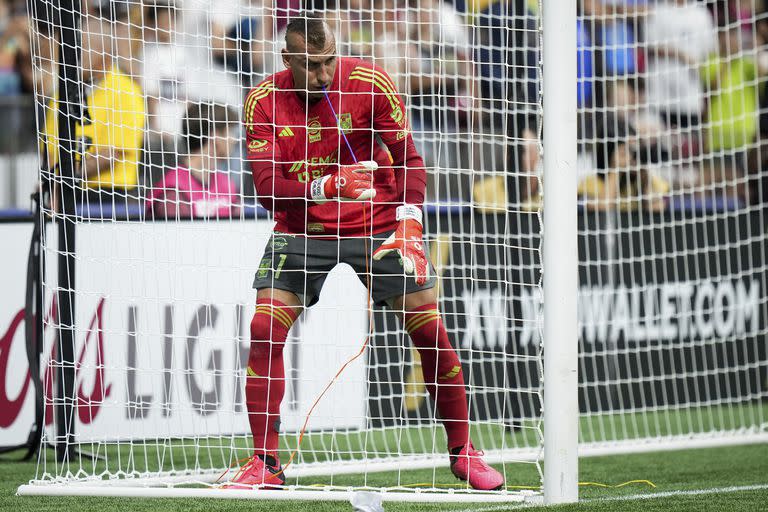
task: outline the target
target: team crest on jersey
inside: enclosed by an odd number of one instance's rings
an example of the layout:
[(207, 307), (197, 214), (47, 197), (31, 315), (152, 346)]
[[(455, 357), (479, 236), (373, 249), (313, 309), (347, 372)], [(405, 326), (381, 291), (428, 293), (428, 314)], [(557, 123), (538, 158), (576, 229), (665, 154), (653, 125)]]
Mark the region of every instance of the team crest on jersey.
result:
[(318, 117), (314, 117), (309, 119), (308, 118), (307, 129), (308, 139), (310, 143), (319, 142), (322, 136), (321, 125)]
[(271, 246), (273, 250), (278, 251), (282, 250), (283, 249), (288, 246), (288, 241), (283, 237), (273, 237), (271, 241)]
[(262, 140), (256, 139), (248, 142), (248, 149), (252, 152), (262, 152), (267, 150), (267, 146), (268, 142), (267, 140)]
[(351, 133), (352, 129), (352, 120), (351, 113), (342, 113), (339, 117), (339, 128), (343, 133), (347, 134)]

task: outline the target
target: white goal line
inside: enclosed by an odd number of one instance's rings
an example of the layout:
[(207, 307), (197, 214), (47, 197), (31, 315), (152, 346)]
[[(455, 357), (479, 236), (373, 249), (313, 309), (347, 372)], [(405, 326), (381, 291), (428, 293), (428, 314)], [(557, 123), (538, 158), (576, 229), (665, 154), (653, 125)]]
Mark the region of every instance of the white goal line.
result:
[[(591, 498), (579, 500), (581, 503), (596, 502), (645, 500), (665, 498), (679, 496), (691, 496), (713, 494), (719, 494), (740, 492), (758, 490), (768, 490), (768, 483), (739, 486), (721, 487), (699, 489), (655, 492), (651, 492), (644, 494), (637, 494), (596, 498)], [(531, 501), (512, 506), (495, 506), (457, 510), (451, 512), (493, 512), (505, 510), (522, 509), (540, 505), (540, 502)]]

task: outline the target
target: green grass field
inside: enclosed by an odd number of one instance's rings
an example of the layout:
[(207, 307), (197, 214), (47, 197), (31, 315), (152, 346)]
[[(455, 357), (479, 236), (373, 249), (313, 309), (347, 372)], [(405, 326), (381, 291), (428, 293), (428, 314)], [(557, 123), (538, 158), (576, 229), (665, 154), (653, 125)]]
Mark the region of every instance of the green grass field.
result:
[[(664, 511), (768, 511), (768, 444), (752, 445), (605, 457), (583, 458), (580, 462), (580, 481), (614, 485), (633, 480), (649, 480), (655, 487), (642, 483), (632, 484), (617, 488), (582, 485), (580, 492), (581, 504), (559, 507), (558, 510)], [(102, 498), (15, 497), (16, 487), (34, 477), (36, 464), (13, 461), (19, 454), (6, 454), (0, 461), (0, 510), (12, 510), (16, 512), (56, 510), (105, 512), (112, 510), (179, 510), (266, 511), (277, 512), (297, 510), (318, 511), (352, 511), (351, 505), (340, 502), (309, 503), (284, 501), (272, 502), (249, 500), (166, 500)], [(517, 507), (489, 504), (429, 505), (428, 504), (384, 503), (386, 511), (433, 511), (442, 510), (475, 512), (509, 510)], [(538, 486), (538, 474), (528, 465), (506, 467), (509, 485)], [(380, 473), (371, 476), (370, 485), (392, 485), (397, 479), (396, 474)], [(412, 481), (432, 481), (433, 470), (409, 472), (408, 479)], [(447, 484), (455, 482), (446, 469), (441, 468), (435, 478)], [(333, 483), (342, 485), (354, 481), (354, 477), (336, 477)], [(538, 506), (526, 510), (540, 510)]]

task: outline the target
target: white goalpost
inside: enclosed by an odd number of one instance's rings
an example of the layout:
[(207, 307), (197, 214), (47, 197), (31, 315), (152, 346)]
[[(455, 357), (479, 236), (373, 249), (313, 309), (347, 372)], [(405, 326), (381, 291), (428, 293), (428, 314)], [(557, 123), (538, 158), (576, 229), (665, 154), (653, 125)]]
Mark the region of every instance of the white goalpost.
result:
[[(344, 265), (331, 272), (317, 304), (307, 309), (290, 332), (286, 350), (286, 393), (281, 408), (281, 460), (286, 464), (286, 491), (222, 489), (253, 450), (244, 393), (253, 297), (252, 282), (274, 224), (255, 199), (238, 115), (247, 91), (278, 68), (286, 13), (267, 2), (255, 9), (254, 2), (196, 3), (157, 1), (100, 3), (45, 1), (33, 4), (34, 44), (54, 62), (36, 61), (36, 72), (55, 75), (60, 85), (58, 94), (40, 93), (46, 119), (38, 128), (44, 155), (41, 178), (52, 185), (53, 202), (43, 212), (59, 229), (44, 232), (45, 291), (50, 310), (45, 319), (46, 427), (41, 445), (56, 447), (56, 454), (41, 450), (38, 475), (20, 494), (349, 500), (357, 490), (379, 491), (385, 500), (515, 502), (539, 495), (541, 467), (540, 363), (538, 344), (517, 354), (505, 348), (515, 315), (505, 307), (488, 310), (487, 292), (510, 294), (511, 286), (540, 287), (536, 280), (523, 285), (499, 271), (501, 262), (514, 262), (518, 274), (539, 269), (537, 239), (517, 236), (511, 225), (515, 211), (473, 212), (472, 182), (479, 176), (505, 177), (505, 146), (512, 136), (502, 129), (518, 106), (503, 106), (508, 91), (497, 90), (493, 70), (484, 81), (494, 86), (483, 94), (473, 75), (479, 51), (507, 52), (484, 35), (512, 18), (538, 24), (533, 12), (492, 12), (479, 28), (450, 5), (426, 1), (415, 9), (381, 3), (365, 8), (344, 4), (320, 8), (337, 34), (340, 54), (367, 58), (389, 72), (409, 107), (417, 147), (430, 170), (424, 223), (446, 325), (467, 373), (471, 437), (476, 447), (505, 474), (519, 466), (532, 490), (475, 491), (452, 477), (441, 420), (429, 399), (418, 354), (403, 335), (401, 324), (381, 305), (370, 303), (358, 278)], [(226, 106), (230, 157), (216, 162), (219, 174), (233, 183), (238, 195), (230, 202), (201, 203), (193, 194), (169, 198), (163, 176), (177, 167), (199, 164), (182, 120), (186, 108), (202, 101)], [(517, 101), (538, 116), (539, 94)], [(477, 277), (472, 261), (486, 259), (490, 273)], [(515, 63), (498, 62), (505, 77), (519, 74)], [(221, 47), (217, 23), (231, 23)], [(484, 334), (494, 323), (502, 328), (495, 340)], [(414, 69), (419, 60), (432, 69)], [(520, 215), (532, 220), (535, 210)]]
[[(285, 394), (279, 408), (279, 458), (285, 469), (285, 489), (230, 489), (225, 486), (254, 451), (245, 385), (257, 373), (249, 367), (251, 317), (256, 312), (254, 278), (284, 271), (285, 253), (274, 258), (294, 237), (271, 236), (277, 220), (267, 209), (276, 197), (256, 191), (250, 168), (261, 141), (247, 139), (243, 120), (248, 92), (274, 93), (267, 78), (281, 70), (286, 23), (296, 12), (277, 0), (36, 0), (29, 2), (34, 72), (56, 86), (37, 89), (40, 178), (51, 199), (43, 208), (43, 380), (45, 419), (35, 479), (19, 487), (18, 494), (348, 501), (361, 491), (378, 492), (385, 501), (571, 503), (578, 500), (578, 457), (768, 441), (768, 278), (761, 122), (767, 42), (758, 41), (765, 18), (752, 0), (738, 13), (718, 11), (712, 2), (668, 2), (623, 6), (616, 2), (409, 0), (314, 0), (301, 6), (325, 17), (335, 35), (339, 54), (370, 61), (387, 73), (405, 105), (410, 135), (428, 170), (422, 222), (443, 323), (465, 376), (471, 442), (506, 479), (501, 490), (477, 491), (452, 476), (442, 417), (431, 397), (421, 358), (390, 306), (369, 299), (361, 274), (345, 263), (331, 270), (316, 301), (291, 327), (283, 350)], [(308, 115), (301, 126), (275, 126), (275, 144), (306, 138), (305, 155), (273, 162), (290, 181), (312, 182), (313, 171), (339, 164), (357, 122), (342, 108), (331, 127)], [(301, 299), (311, 298), (314, 283), (306, 244)], [(332, 136), (340, 140), (331, 154), (314, 154), (312, 145)], [(680, 38), (663, 21), (685, 23), (690, 39)], [(310, 201), (302, 197), (294, 207), (303, 213)], [(385, 145), (371, 129), (371, 144)]]
[(544, 402), (544, 470), (543, 487), (545, 504), (578, 502), (578, 374), (578, 333), (576, 290), (578, 286), (578, 263), (576, 208), (576, 176), (574, 170), (577, 158), (577, 111), (575, 102), (577, 69), (570, 42), (576, 40), (575, 5), (567, 1), (545, 3), (542, 15), (543, 52), (544, 146), (544, 199), (546, 206), (543, 210), (543, 278)]

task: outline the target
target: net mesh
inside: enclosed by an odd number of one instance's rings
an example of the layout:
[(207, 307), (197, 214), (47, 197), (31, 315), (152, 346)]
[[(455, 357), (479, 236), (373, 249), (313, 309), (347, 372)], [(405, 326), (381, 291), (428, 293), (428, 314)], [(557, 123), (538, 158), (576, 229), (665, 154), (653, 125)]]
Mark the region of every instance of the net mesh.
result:
[[(83, 107), (75, 122), (73, 169), (57, 169), (56, 88), (39, 86), (41, 176), (55, 191), (44, 215), (77, 222), (76, 282), (65, 291), (53, 263), (61, 245), (52, 229), (45, 236), (48, 347), (46, 443), (62, 443), (52, 412), (66, 399), (74, 405), (76, 446), (103, 456), (99, 461), (75, 454), (63, 462), (41, 455), (36, 483), (119, 480), (210, 484), (252, 451), (244, 391), (253, 300), (250, 284), (274, 226), (254, 188), (241, 116), (247, 91), (283, 67), (284, 28), (293, 9), (280, 2), (91, 2), (76, 6), (82, 39), (77, 86)], [(763, 150), (767, 20), (762, 2), (620, 2), (580, 1), (577, 28), (579, 131), (579, 384), (581, 448), (620, 451), (697, 442), (739, 442), (766, 438), (768, 381)], [(339, 54), (369, 59), (388, 73), (407, 107), (412, 137), (428, 168), (424, 227), (445, 327), (464, 367), (473, 441), (502, 472), (508, 484), (539, 487), (541, 434), (541, 194), (542, 128), (540, 6), (535, 2), (412, 1), (307, 5), (326, 17), (336, 34)], [(293, 487), (428, 489), (436, 495), (453, 485), (440, 419), (427, 392), (418, 354), (390, 310), (368, 302), (364, 287), (348, 266), (333, 270), (316, 305), (306, 310), (291, 332), (286, 348), (286, 391), (281, 410), (281, 460), (296, 448), (308, 410), (339, 368), (369, 339), (365, 354), (348, 367), (315, 409), (287, 477)], [(35, 72), (55, 85), (62, 16), (58, 2), (39, 0), (31, 4)], [(61, 292), (75, 295), (75, 397), (56, 396), (55, 374), (65, 363), (54, 348)], [(192, 137), (185, 119), (192, 106), (218, 104), (222, 130)], [(165, 179), (170, 171), (196, 166), (216, 170), (218, 194), (211, 194), (193, 173), (176, 184)], [(62, 190), (75, 195), (75, 211), (61, 215)]]
[(738, 436), (746, 432), (766, 432), (765, 271), (762, 258), (765, 248), (763, 149), (760, 124), (763, 117), (765, 40), (761, 33), (765, 18), (763, 2), (678, 2), (647, 4), (584, 2), (578, 24), (580, 135), (583, 163), (580, 169), (580, 273), (581, 375), (582, 441), (589, 443)]
[[(71, 212), (52, 202), (43, 214), (75, 222), (74, 283), (64, 290), (53, 262), (62, 249), (55, 232), (47, 231), (43, 244), (49, 265), (44, 282), (49, 301), (59, 293), (48, 317), (47, 428), (42, 442), (61, 445), (68, 438), (78, 449), (62, 461), (42, 456), (36, 483), (188, 484), (213, 485), (226, 482), (253, 451), (245, 393), (254, 292), (250, 285), (266, 250), (284, 242), (271, 237), (274, 221), (264, 207), (271, 198), (255, 190), (249, 162), (257, 147), (249, 147), (246, 96), (282, 67), (287, 9), (266, 2), (155, 2), (81, 4), (76, 13), (81, 27), (77, 78), (70, 85), (80, 99), (73, 132), (72, 169), (61, 169), (58, 96), (55, 91), (37, 91), (46, 116), (40, 124), (43, 180), (52, 184), (54, 198), (63, 205), (66, 194), (75, 195)], [(530, 485), (539, 486), (540, 345), (531, 338), (520, 350), (511, 350), (512, 332), (520, 321), (506, 301), (521, 288), (539, 289), (538, 207), (506, 204), (509, 143), (520, 138), (507, 129), (521, 111), (530, 119), (528, 151), (538, 157), (538, 67), (535, 58), (519, 64), (497, 37), (511, 29), (533, 43), (538, 35), (536, 14), (512, 9), (469, 16), (450, 4), (425, 0), (412, 6), (383, 2), (315, 7), (335, 31), (339, 54), (371, 61), (390, 77), (405, 104), (415, 145), (429, 169), (423, 227), (437, 279), (438, 300), (448, 334), (465, 369), (472, 441), (505, 474), (514, 470)], [(430, 399), (419, 356), (390, 307), (372, 303), (355, 273), (344, 264), (331, 271), (315, 304), (293, 325), (285, 349), (285, 395), (281, 407), (280, 460), (294, 454), (286, 482), (294, 489), (369, 487), (417, 493), (471, 492), (451, 475), (442, 421)], [(31, 11), (37, 22), (33, 38), (51, 54), (36, 70), (56, 75), (57, 47), (65, 31), (58, 2), (41, 1)], [(73, 295), (75, 352), (73, 365), (58, 353), (53, 333), (60, 325), (61, 295)], [(275, 127), (275, 140), (307, 132), (304, 160), (313, 162), (311, 120), (305, 115), (298, 124)], [(300, 182), (315, 178), (311, 169), (285, 158), (272, 162)], [(74, 368), (74, 397), (56, 394), (60, 368)], [(52, 422), (64, 404), (73, 405), (74, 422), (66, 434)], [(305, 249), (303, 296), (311, 292), (310, 250)], [(518, 76), (530, 91), (511, 91), (501, 84)], [(335, 381), (336, 372), (367, 343), (363, 356), (352, 361)], [(265, 263), (279, 274), (285, 260), (274, 257)], [(486, 179), (482, 199), (473, 198), (474, 184)], [(536, 168), (521, 174), (535, 187)], [(338, 128), (322, 126), (317, 141)], [(484, 61), (489, 62), (480, 78), (473, 71)], [(342, 131), (345, 111), (335, 112)], [(345, 142), (339, 137), (336, 155), (342, 153)]]

